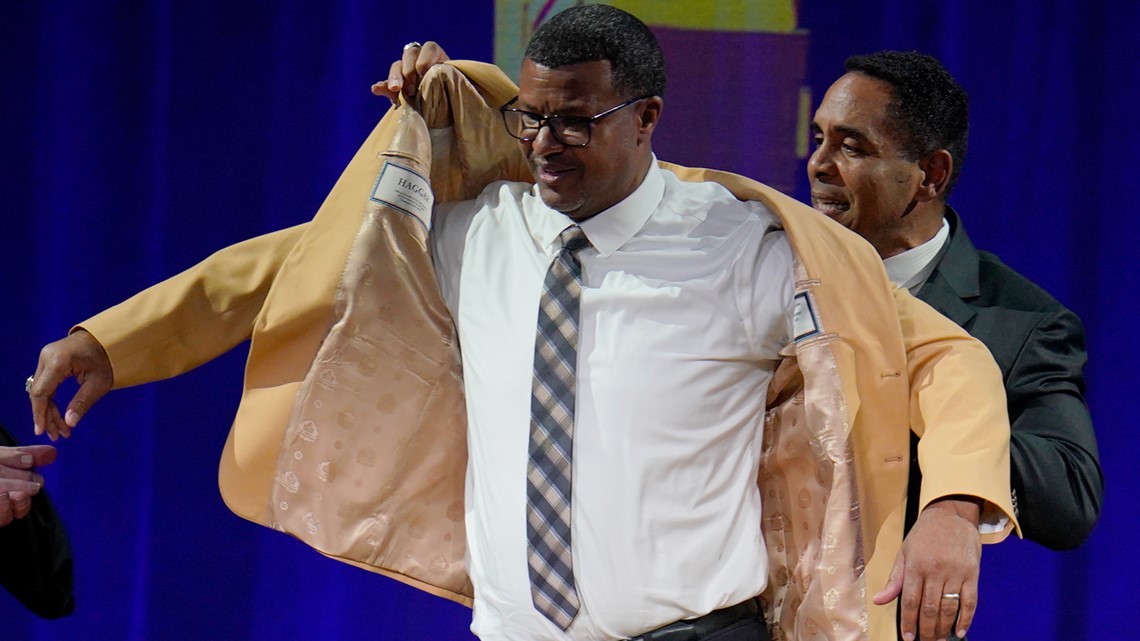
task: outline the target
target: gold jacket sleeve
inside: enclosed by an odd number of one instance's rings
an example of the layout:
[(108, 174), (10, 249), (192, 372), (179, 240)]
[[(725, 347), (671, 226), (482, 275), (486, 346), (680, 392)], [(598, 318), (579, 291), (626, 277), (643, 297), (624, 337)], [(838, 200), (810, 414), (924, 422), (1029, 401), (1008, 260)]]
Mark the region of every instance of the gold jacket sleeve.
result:
[(986, 347), (928, 305), (897, 287), (894, 292), (907, 353), (908, 372), (911, 383), (910, 421), (912, 430), (920, 437), (918, 451), (922, 480), (919, 511), (938, 498), (953, 495), (968, 495), (984, 500), (983, 521), (1003, 521), (1003, 528), (983, 531), (983, 542), (990, 543), (1002, 541), (1016, 526), (1008, 483), (1010, 463), (1009, 444), (1009, 425), (1004, 388), (1000, 371)]
[(261, 312), (265, 298), (282, 264), (307, 226), (299, 225), (251, 239), (220, 250), (202, 262), (77, 325), (91, 333), (107, 351), (114, 371), (114, 388), (121, 388), (176, 376), (218, 356), (251, 337), (255, 319)]

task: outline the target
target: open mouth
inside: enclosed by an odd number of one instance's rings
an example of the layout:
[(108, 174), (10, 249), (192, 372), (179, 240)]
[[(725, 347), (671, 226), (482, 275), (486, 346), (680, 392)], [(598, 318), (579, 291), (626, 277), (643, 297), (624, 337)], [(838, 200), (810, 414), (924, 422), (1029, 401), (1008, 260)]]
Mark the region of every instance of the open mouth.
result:
[(845, 201), (813, 196), (812, 201), (812, 206), (818, 211), (832, 217), (838, 216), (848, 211), (850, 207), (849, 203)]

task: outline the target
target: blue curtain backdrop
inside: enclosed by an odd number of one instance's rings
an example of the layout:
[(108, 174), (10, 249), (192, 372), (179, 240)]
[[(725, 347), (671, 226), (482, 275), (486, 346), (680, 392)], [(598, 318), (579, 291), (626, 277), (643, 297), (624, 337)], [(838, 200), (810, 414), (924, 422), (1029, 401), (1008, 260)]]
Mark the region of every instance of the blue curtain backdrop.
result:
[[(0, 420), (26, 441), (34, 440), (22, 381), (33, 369), (40, 346), (63, 335), (70, 325), (196, 262), (226, 244), (309, 219), (355, 149), (388, 105), (367, 92), (407, 40), (437, 38), (456, 57), (491, 59), (493, 18), (491, 1), (272, 2), (6, 2), (0, 12), (0, 224), (0, 282), (5, 306), (0, 354)], [(978, 245), (996, 252), (1083, 316), (1090, 338), (1089, 392), (1108, 487), (1104, 515), (1087, 546), (1060, 555), (1019, 540), (985, 548), (980, 609), (972, 639), (1084, 640), (1133, 637), (1140, 560), (1134, 540), (1137, 449), (1127, 408), (1139, 384), (1137, 338), (1126, 325), (1136, 317), (1140, 287), (1134, 267), (1140, 220), (1132, 211), (1140, 131), (1135, 124), (1140, 72), (1133, 36), (1140, 10), (1133, 2), (928, 2), (869, 0), (856, 10), (817, 0), (801, 2), (801, 27), (811, 30), (809, 73), (816, 102), (850, 54), (886, 48), (920, 49), (941, 58), (971, 94), (973, 104), (970, 154), (953, 200)], [(177, 379), (114, 393), (97, 406), (46, 473), (49, 489), (68, 524), (76, 554), (77, 613), (59, 622), (40, 622), (0, 593), (0, 640), (369, 639), (436, 640), (467, 638), (468, 610), (321, 556), (293, 540), (230, 514), (216, 491), (216, 463), (238, 398), (243, 348)], [(730, 131), (725, 144), (763, 144)]]

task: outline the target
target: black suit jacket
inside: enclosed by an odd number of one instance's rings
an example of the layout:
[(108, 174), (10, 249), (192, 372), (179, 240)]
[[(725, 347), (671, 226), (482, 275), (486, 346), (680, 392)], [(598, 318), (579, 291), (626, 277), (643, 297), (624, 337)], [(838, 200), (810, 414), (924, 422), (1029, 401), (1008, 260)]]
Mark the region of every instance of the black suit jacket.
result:
[[(41, 617), (52, 619), (70, 614), (74, 610), (73, 587), (73, 559), (67, 534), (45, 491), (41, 490), (33, 499), (31, 513), (0, 528), (0, 584), (29, 609)], [(14, 446), (19, 443), (0, 426), (0, 445)]]
[[(1081, 320), (1045, 291), (1001, 262), (995, 255), (975, 249), (954, 211), (948, 208), (946, 215), (951, 228), (951, 242), (918, 296), (987, 345), (1003, 372), (1011, 426), (1011, 484), (1015, 506), (1024, 537), (1054, 550), (1073, 549), (1086, 540), (1099, 516), (1104, 486), (1090, 414), (1084, 399), (1085, 338)], [(917, 507), (919, 483), (911, 482), (908, 505)], [(912, 456), (912, 478), (918, 479), (917, 458)]]

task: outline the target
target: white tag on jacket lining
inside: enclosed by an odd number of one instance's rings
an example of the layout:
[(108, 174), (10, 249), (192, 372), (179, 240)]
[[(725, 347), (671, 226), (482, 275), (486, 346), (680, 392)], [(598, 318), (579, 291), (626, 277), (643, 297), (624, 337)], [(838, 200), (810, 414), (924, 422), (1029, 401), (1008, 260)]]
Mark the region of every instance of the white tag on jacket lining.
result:
[(794, 299), (793, 323), (794, 339), (797, 342), (821, 333), (820, 326), (814, 300), (809, 292), (805, 291), (795, 294)]
[(431, 229), (431, 213), (434, 199), (429, 180), (424, 176), (405, 166), (387, 160), (382, 169), (371, 195), (371, 200), (391, 207), (417, 218), (426, 228)]

